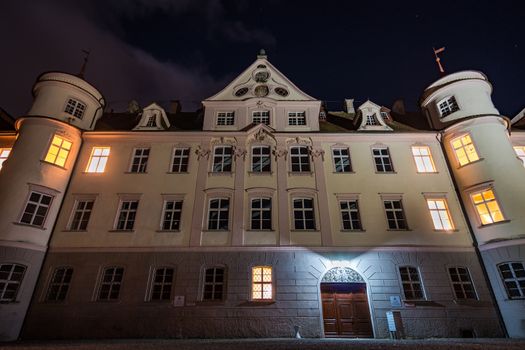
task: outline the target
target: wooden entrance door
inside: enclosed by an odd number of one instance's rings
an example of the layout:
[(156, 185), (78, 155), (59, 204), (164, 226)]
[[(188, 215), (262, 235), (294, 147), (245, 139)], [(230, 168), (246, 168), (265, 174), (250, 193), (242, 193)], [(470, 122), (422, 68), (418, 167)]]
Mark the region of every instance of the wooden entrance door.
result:
[(372, 327), (371, 323), (365, 283), (322, 283), (321, 288), (324, 328), (326, 337), (373, 337)]

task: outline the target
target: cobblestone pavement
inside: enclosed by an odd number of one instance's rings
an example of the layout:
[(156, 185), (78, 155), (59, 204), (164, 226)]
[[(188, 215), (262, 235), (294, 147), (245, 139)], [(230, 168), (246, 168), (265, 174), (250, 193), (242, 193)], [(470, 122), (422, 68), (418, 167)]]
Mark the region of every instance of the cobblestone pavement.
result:
[(26, 341), (0, 344), (0, 350), (26, 350), (48, 349), (59, 350), (73, 349), (84, 350), (137, 350), (141, 349), (170, 350), (191, 350), (195, 349), (204, 350), (228, 349), (239, 350), (322, 350), (363, 349), (367, 350), (396, 349), (455, 350), (453, 349), (464, 350), (477, 349), (481, 350), (502, 349), (525, 350), (525, 339), (520, 340), (500, 339), (442, 339), (408, 340), (356, 339), (205, 339), (184, 340), (166, 339), (152, 339), (144, 340), (126, 339), (124, 340), (91, 340), (59, 341)]

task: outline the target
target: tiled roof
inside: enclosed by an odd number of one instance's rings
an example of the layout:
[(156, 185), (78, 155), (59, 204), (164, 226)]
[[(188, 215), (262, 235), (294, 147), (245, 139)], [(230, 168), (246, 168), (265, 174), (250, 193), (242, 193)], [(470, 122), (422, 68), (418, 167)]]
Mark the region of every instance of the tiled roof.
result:
[[(125, 112), (122, 113), (110, 112), (105, 114), (97, 121), (95, 129), (97, 131), (130, 131), (137, 125), (140, 120), (140, 112), (133, 113)], [(201, 111), (195, 112), (188, 112), (168, 113), (166, 114), (171, 125), (170, 126), (169, 131), (182, 131), (186, 130), (197, 131), (202, 130), (203, 116)]]
[(5, 131), (11, 131), (15, 130), (14, 125), (14, 123), (15, 119), (8, 114), (4, 109), (0, 108), (0, 130)]

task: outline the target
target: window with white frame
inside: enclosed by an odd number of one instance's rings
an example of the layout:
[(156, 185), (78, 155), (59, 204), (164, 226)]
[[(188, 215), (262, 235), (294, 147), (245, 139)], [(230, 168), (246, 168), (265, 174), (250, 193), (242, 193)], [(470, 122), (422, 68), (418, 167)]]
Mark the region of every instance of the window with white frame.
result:
[(466, 134), (459, 137), (452, 139), (451, 142), (454, 152), (461, 166), (477, 161), (479, 157), (470, 135)]
[(149, 116), (147, 120), (146, 125), (148, 127), (156, 127), (157, 125), (156, 120), (156, 116), (154, 115), (150, 116)]
[(118, 230), (122, 230), (129, 231), (133, 230), (137, 211), (139, 202), (138, 200), (121, 200), (115, 229)]
[(130, 172), (135, 173), (145, 173), (147, 170), (147, 166), (150, 152), (150, 148), (135, 148), (134, 153), (130, 169)]
[(272, 218), (271, 198), (255, 198), (251, 199), (250, 220), (250, 226), (251, 230), (272, 230)]
[(229, 226), (229, 209), (230, 203), (229, 198), (215, 198), (209, 200), (208, 221), (208, 230), (228, 230)]
[(447, 203), (445, 198), (426, 198), (427, 206), (429, 210), (434, 226), (435, 230), (453, 230), (454, 228), (448, 208)]
[(525, 298), (525, 271), (523, 262), (507, 262), (497, 265), (506, 290), (509, 299), (521, 299)]
[(428, 146), (412, 146), (412, 154), (414, 158), (416, 165), (418, 173), (423, 173), (436, 172), (435, 166), (432, 157), (430, 149)]
[(232, 146), (219, 146), (214, 149), (213, 161), (213, 165), (212, 172), (232, 172)]
[(251, 172), (271, 172), (271, 152), (269, 146), (252, 146), (252, 158)]
[(500, 209), (498, 202), (492, 189), (488, 188), (483, 190), (471, 193), (470, 195), (479, 217), (482, 225), (486, 225), (505, 220), (505, 219)]
[(25, 266), (18, 264), (3, 263), (5, 264), (0, 264), (0, 303), (10, 303), (15, 302), (26, 270)]
[(379, 148), (373, 148), (372, 151), (375, 164), (377, 173), (378, 172), (393, 172), (393, 167), (389, 151), (390, 150), (386, 147), (383, 147)]
[(269, 125), (270, 123), (270, 112), (268, 111), (254, 111), (252, 114), (252, 123), (257, 124), (262, 124)]
[(398, 230), (404, 230), (408, 229), (403, 208), (401, 199), (397, 199), (395, 200), (383, 200), (388, 226), (389, 229)]
[(174, 273), (174, 269), (169, 267), (160, 267), (155, 269), (151, 287), (150, 300), (153, 301), (165, 301), (171, 299), (171, 295)]
[(50, 280), (45, 299), (46, 301), (55, 302), (59, 302), (64, 301), (67, 295), (71, 281), (73, 273), (73, 269), (70, 267), (57, 267), (53, 272), (53, 274)]
[(316, 228), (314, 210), (314, 200), (311, 198), (296, 198), (292, 200), (293, 204), (293, 208), (294, 230), (315, 230)]
[(0, 171), (2, 168), (3, 164), (7, 159), (8, 158), (11, 151), (11, 148), (0, 148)]
[(445, 117), (454, 112), (459, 110), (459, 107), (456, 100), (454, 96), (450, 96), (441, 100), (437, 103), (438, 109), (441, 117)]
[(218, 301), (223, 300), (224, 295), (225, 291), (225, 269), (222, 267), (213, 267), (209, 268), (206, 268), (204, 273), (203, 292), (202, 297), (203, 301)]
[(188, 170), (189, 156), (190, 152), (190, 148), (175, 148), (173, 152), (173, 158), (172, 163), (171, 172), (187, 172)]
[(234, 112), (220, 112), (218, 113), (217, 114), (217, 125), (220, 126), (229, 126), (234, 125), (235, 121), (235, 116)]
[(456, 299), (477, 299), (477, 296), (473, 286), (469, 272), (466, 267), (449, 267), (448, 269), (450, 278), (453, 288)]
[(304, 146), (295, 146), (290, 148), (290, 152), (291, 172), (311, 172), (310, 163), (310, 156), (309, 152), (308, 147)]
[(268, 266), (256, 266), (252, 268), (252, 300), (258, 301), (271, 300), (273, 299), (273, 284), (272, 267)]
[(92, 173), (104, 173), (105, 169), (110, 153), (110, 147), (93, 147), (89, 161), (85, 172)]
[(300, 111), (302, 112), (289, 112), (288, 115), (288, 125), (291, 126), (301, 126), (306, 125), (306, 115), (305, 111)]
[(169, 199), (164, 201), (162, 220), (162, 230), (169, 231), (177, 231), (180, 229), (181, 213), (183, 204), (183, 200), (175, 200)]
[(337, 148), (333, 148), (332, 150), (335, 172), (351, 172), (352, 170), (349, 149), (347, 148), (343, 148), (339, 147)]
[(43, 227), (45, 220), (53, 199), (53, 196), (35, 191), (31, 191), (28, 199), (23, 213), (20, 220), (20, 223), (31, 225), (39, 227)]
[(378, 125), (378, 123), (377, 118), (375, 114), (371, 114), (373, 115), (368, 115), (366, 116), (366, 120), (365, 125), (371, 126), (374, 125)]
[(70, 151), (72, 146), (71, 142), (60, 136), (54, 135), (52, 141), (45, 158), (44, 161), (62, 167), (64, 167)]
[(418, 269), (412, 266), (400, 266), (399, 269), (405, 300), (419, 300), (424, 299), (423, 289)]
[(339, 200), (340, 209), (342, 224), (344, 230), (361, 230), (362, 228), (359, 211), (358, 200)]
[(75, 203), (74, 210), (69, 229), (73, 231), (86, 231), (87, 227), (92, 211), (94, 203), (94, 199), (78, 199)]
[(83, 103), (77, 100), (69, 98), (68, 100), (64, 111), (69, 114), (74, 116), (80, 119), (82, 119), (87, 106)]
[[(525, 146), (513, 146), (514, 149), (518, 158), (522, 161), (522, 162), (525, 167)], [(2, 160), (1, 159), (1, 154), (0, 157), (0, 169)]]
[(109, 267), (104, 269), (101, 281), (97, 300), (101, 301), (105, 301), (118, 300), (120, 292), (122, 282), (123, 278), (124, 268), (122, 267)]

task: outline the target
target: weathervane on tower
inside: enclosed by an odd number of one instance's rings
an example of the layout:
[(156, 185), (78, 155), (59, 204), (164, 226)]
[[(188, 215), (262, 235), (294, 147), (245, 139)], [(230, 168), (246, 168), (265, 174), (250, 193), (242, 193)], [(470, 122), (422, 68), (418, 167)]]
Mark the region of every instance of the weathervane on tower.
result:
[(436, 50), (434, 47), (433, 50), (435, 55), (435, 59), (438, 66), (439, 70), (442, 75), (445, 73), (444, 69), (440, 61), (440, 57), (437, 55), (445, 50), (445, 47), (442, 47)]

